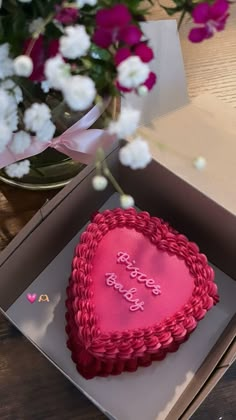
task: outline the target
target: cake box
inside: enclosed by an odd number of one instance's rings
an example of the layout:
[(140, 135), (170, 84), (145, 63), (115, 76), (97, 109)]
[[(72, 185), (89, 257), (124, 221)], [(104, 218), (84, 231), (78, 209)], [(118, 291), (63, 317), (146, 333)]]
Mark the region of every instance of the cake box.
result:
[[(202, 251), (208, 255), (216, 273), (221, 301), (204, 319), (188, 341), (176, 352), (167, 357), (166, 360), (131, 374), (125, 373), (114, 378), (96, 378), (89, 380), (82, 378), (77, 372), (66, 345), (66, 337), (64, 329), (65, 307), (65, 289), (67, 285), (74, 248), (94, 211), (117, 207), (119, 202), (116, 194), (111, 187), (101, 193), (94, 192), (91, 186), (91, 180), (95, 172), (95, 167), (89, 166), (53, 199), (40, 210), (0, 256), (0, 303), (2, 312), (56, 367), (110, 419), (145, 419), (155, 420), (188, 419), (225, 371), (235, 357), (235, 305), (236, 277), (234, 261), (228, 252), (218, 261), (213, 259), (215, 246), (222, 248), (235, 242), (235, 215), (231, 214), (222, 207), (154, 160), (146, 169), (138, 173), (120, 166), (117, 147), (107, 156), (107, 161), (114, 174), (135, 198), (137, 207), (167, 220), (193, 240), (196, 240), (196, 231)], [(46, 284), (50, 299), (50, 303), (47, 311), (42, 311), (40, 303), (26, 308), (25, 301), (26, 293), (41, 293)], [(181, 198), (190, 194), (194, 206), (198, 207), (198, 213), (193, 213)], [(202, 209), (211, 212), (212, 217), (209, 221), (209, 230), (203, 225)], [(215, 224), (219, 226), (232, 224), (226, 238), (225, 231), (220, 229), (216, 232), (211, 228)], [(157, 179), (165, 180), (165, 189), (162, 183), (152, 182)], [(156, 388), (161, 385), (162, 393), (156, 392)], [(26, 272), (24, 266), (29, 268)]]
[[(131, 374), (125, 373), (116, 378), (97, 378), (87, 381), (78, 374), (66, 346), (65, 321), (65, 292), (69, 277), (74, 248), (95, 211), (116, 208), (119, 204), (118, 197), (110, 186), (103, 192), (96, 192), (92, 189), (91, 180), (95, 173), (93, 165), (87, 167), (67, 186), (39, 211), (0, 255), (0, 308), (3, 313), (54, 366), (58, 369), (110, 419), (123, 420), (158, 420), (189, 419), (235, 358), (236, 350), (235, 338), (236, 330), (235, 298), (236, 294), (236, 269), (233, 243), (236, 244), (236, 209), (230, 201), (235, 192), (231, 174), (231, 166), (222, 160), (220, 174), (218, 170), (219, 160), (210, 159), (213, 139), (218, 137), (222, 107), (205, 99), (206, 108), (210, 108), (213, 124), (206, 121), (199, 103), (198, 121), (192, 120), (201, 132), (206, 151), (209, 155), (210, 169), (220, 177), (220, 182), (210, 182), (211, 177), (208, 171), (196, 175), (188, 161), (184, 164), (174, 157), (169, 159), (154, 146), (158, 123), (158, 136), (171, 125), (173, 136), (169, 132), (168, 137), (174, 143), (176, 131), (175, 123), (182, 117), (186, 121), (192, 113), (192, 108), (184, 107), (187, 102), (186, 90), (182, 83), (182, 91), (176, 104), (181, 109), (153, 122), (153, 129), (145, 126), (144, 130), (152, 145), (154, 159), (146, 169), (141, 171), (132, 171), (120, 165), (118, 157), (119, 148), (115, 146), (107, 155), (107, 161), (113, 173), (126, 191), (134, 196), (137, 208), (164, 219), (191, 240), (196, 242), (207, 256), (215, 271), (221, 302), (206, 316), (192, 336), (177, 352), (168, 356), (166, 360)], [(25, 306), (26, 293), (45, 293), (46, 289), (51, 299), (46, 311), (38, 304)], [(231, 114), (225, 132), (221, 134), (229, 156), (235, 156), (235, 144), (232, 133)], [(176, 31), (176, 23), (160, 22), (164, 26), (163, 41), (167, 32)], [(188, 153), (193, 145), (193, 139), (188, 131)], [(185, 150), (181, 135), (178, 140), (179, 150)], [(174, 80), (175, 89), (179, 84)], [(228, 194), (224, 194), (226, 185)]]

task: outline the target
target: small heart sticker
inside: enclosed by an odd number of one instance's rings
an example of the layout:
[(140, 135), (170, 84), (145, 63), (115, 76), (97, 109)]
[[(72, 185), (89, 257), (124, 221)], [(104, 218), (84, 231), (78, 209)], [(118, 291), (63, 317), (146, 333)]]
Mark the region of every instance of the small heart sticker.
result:
[(28, 293), (27, 296), (28, 301), (32, 304), (33, 303), (34, 303), (37, 297), (37, 295), (35, 293), (33, 294)]

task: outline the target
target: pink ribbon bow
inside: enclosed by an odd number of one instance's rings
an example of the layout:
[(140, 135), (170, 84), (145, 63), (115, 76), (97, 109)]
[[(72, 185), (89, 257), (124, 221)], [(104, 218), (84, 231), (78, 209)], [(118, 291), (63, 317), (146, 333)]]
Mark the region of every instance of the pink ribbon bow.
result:
[(99, 146), (106, 147), (114, 141), (114, 136), (111, 136), (107, 131), (99, 129), (87, 129), (100, 117), (105, 108), (98, 105), (95, 105), (91, 110), (76, 123), (59, 136), (54, 138), (48, 142), (41, 142), (34, 137), (33, 136), (31, 144), (22, 154), (16, 154), (7, 147), (0, 155), (0, 169), (13, 163), (41, 153), (49, 147), (53, 148), (77, 161), (86, 164), (90, 163), (91, 160), (96, 151)]

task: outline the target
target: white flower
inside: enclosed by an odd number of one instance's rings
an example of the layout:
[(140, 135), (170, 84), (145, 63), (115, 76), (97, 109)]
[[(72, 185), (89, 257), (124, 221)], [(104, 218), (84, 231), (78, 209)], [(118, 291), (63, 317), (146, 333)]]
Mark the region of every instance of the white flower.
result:
[(134, 206), (135, 203), (133, 197), (129, 195), (124, 194), (120, 196), (120, 204), (123, 209), (127, 209)]
[(42, 89), (44, 93), (48, 93), (51, 87), (51, 86), (48, 80), (45, 80), (41, 82), (41, 89)]
[(139, 96), (146, 96), (149, 91), (148, 88), (144, 85), (142, 85), (138, 87), (137, 91)]
[(9, 44), (7, 43), (3, 43), (5, 44), (1, 44), (0, 47), (0, 59), (1, 61), (8, 57), (9, 55)]
[(103, 176), (101, 175), (97, 175), (93, 177), (92, 182), (93, 188), (98, 191), (102, 191), (103, 190), (107, 187), (108, 183), (107, 179)]
[(15, 133), (12, 141), (9, 146), (10, 150), (14, 153), (16, 154), (20, 154), (22, 153), (30, 146), (31, 142), (31, 138), (29, 134), (27, 132), (23, 131), (17, 131), (19, 132)]
[(13, 60), (9, 58), (9, 44), (5, 43), (0, 45), (0, 64), (1, 62), (0, 69), (0, 79), (5, 79), (5, 78), (13, 75), (14, 74), (13, 65)]
[(18, 116), (16, 102), (12, 95), (11, 97), (9, 94), (10, 98), (10, 100), (8, 104), (8, 106), (4, 115), (4, 120), (9, 127), (10, 127), (12, 131), (15, 131), (17, 129), (18, 123)]
[(24, 116), (24, 121), (26, 128), (27, 129), (34, 132), (41, 130), (51, 117), (51, 112), (48, 106), (45, 104), (34, 103), (31, 107), (26, 110)]
[(86, 76), (81, 76), (73, 76), (66, 80), (66, 81), (63, 85), (62, 90), (65, 100), (72, 110), (81, 111), (85, 110), (91, 106), (95, 98), (96, 94), (95, 84), (92, 79)]
[(201, 170), (205, 169), (207, 163), (206, 159), (202, 156), (199, 156), (194, 160), (193, 164), (196, 169), (201, 171)]
[(133, 134), (136, 130), (137, 129), (140, 117), (140, 111), (132, 108), (130, 107), (123, 107), (117, 120), (118, 121), (111, 121), (109, 125), (108, 130), (110, 134), (116, 134), (118, 138), (125, 138), (125, 137)]
[(84, 26), (80, 25), (76, 25), (74, 26), (70, 26), (65, 28), (65, 35), (60, 38), (60, 46), (59, 48), (62, 55), (63, 56), (70, 59), (75, 59), (80, 57), (86, 55), (87, 52), (90, 46), (90, 40), (89, 36), (86, 31)]
[(56, 127), (52, 122), (51, 120), (48, 120), (41, 129), (36, 132), (37, 141), (38, 140), (42, 142), (47, 142), (51, 141), (54, 135), (56, 128)]
[(20, 178), (29, 173), (30, 169), (30, 162), (29, 160), (25, 160), (18, 163), (14, 163), (6, 167), (5, 166), (5, 171), (9, 177), (16, 178)]
[(21, 88), (17, 85), (10, 79), (7, 79), (3, 81), (0, 86), (4, 89), (7, 90), (10, 95), (13, 95), (14, 98), (17, 104), (18, 104), (23, 101), (23, 96)]
[(47, 60), (45, 64), (45, 70), (44, 68), (45, 75), (50, 86), (56, 89), (61, 89), (62, 84), (65, 80), (67, 78), (70, 76), (70, 65), (65, 63), (65, 62), (62, 57), (58, 54), (58, 55), (54, 57)]
[(1, 87), (0, 90), (0, 110), (1, 110), (0, 114), (0, 118), (4, 118), (7, 111), (11, 103), (11, 98), (7, 91), (5, 90)]
[(0, 121), (4, 122), (4, 124), (8, 126), (11, 131), (15, 131), (17, 128), (18, 122), (17, 105), (14, 97), (11, 95), (5, 90), (1, 88), (0, 89), (0, 111), (1, 109), (0, 116)]
[(150, 70), (147, 64), (143, 63), (139, 57), (137, 56), (133, 56), (129, 57), (120, 63), (117, 68), (118, 74), (118, 82), (119, 82), (121, 86), (128, 88), (135, 88), (146, 81), (148, 77)]
[(18, 0), (19, 2), (24, 3), (29, 3), (33, 0)]
[(44, 32), (44, 19), (41, 17), (35, 19), (30, 23), (29, 28), (29, 32), (33, 34), (36, 33), (40, 32), (42, 35)]
[(15, 74), (19, 76), (28, 77), (32, 74), (33, 68), (33, 62), (31, 58), (29, 56), (25, 55), (21, 55), (17, 57), (16, 57), (14, 61), (14, 66)]
[(129, 143), (127, 145), (120, 149), (119, 156), (120, 161), (124, 166), (128, 166), (133, 169), (142, 169), (144, 168), (150, 163), (152, 158), (149, 150), (148, 143), (140, 137), (137, 137), (136, 139)]
[(12, 136), (12, 132), (8, 125), (3, 121), (0, 120), (0, 153), (4, 151), (5, 148), (10, 141)]
[(94, 6), (97, 4), (97, 0), (76, 0), (76, 3), (79, 8), (81, 8), (85, 6), (85, 5)]

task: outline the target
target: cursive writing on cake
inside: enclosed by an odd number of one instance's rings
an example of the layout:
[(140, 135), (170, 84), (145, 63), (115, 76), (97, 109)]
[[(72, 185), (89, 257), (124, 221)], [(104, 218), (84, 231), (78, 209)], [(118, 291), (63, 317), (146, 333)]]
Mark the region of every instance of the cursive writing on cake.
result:
[(143, 274), (139, 268), (135, 267), (136, 261), (134, 260), (131, 261), (129, 254), (124, 252), (118, 252), (117, 255), (117, 263), (124, 264), (126, 265), (126, 270), (130, 272), (130, 276), (132, 279), (136, 278), (138, 282), (143, 283), (144, 283), (147, 288), (151, 288), (152, 289), (152, 293), (157, 296), (161, 294), (161, 289), (160, 285), (156, 284), (155, 283), (154, 279), (150, 278), (147, 278), (147, 275)]
[(124, 289), (122, 284), (118, 283), (117, 281), (117, 277), (115, 273), (107, 273), (105, 274), (106, 280), (106, 284), (111, 287), (113, 286), (115, 290), (122, 294), (125, 299), (132, 304), (129, 309), (134, 312), (135, 311), (139, 310), (143, 311), (144, 309), (144, 302), (134, 298), (134, 294), (137, 292), (137, 288), (132, 288), (128, 290)]

